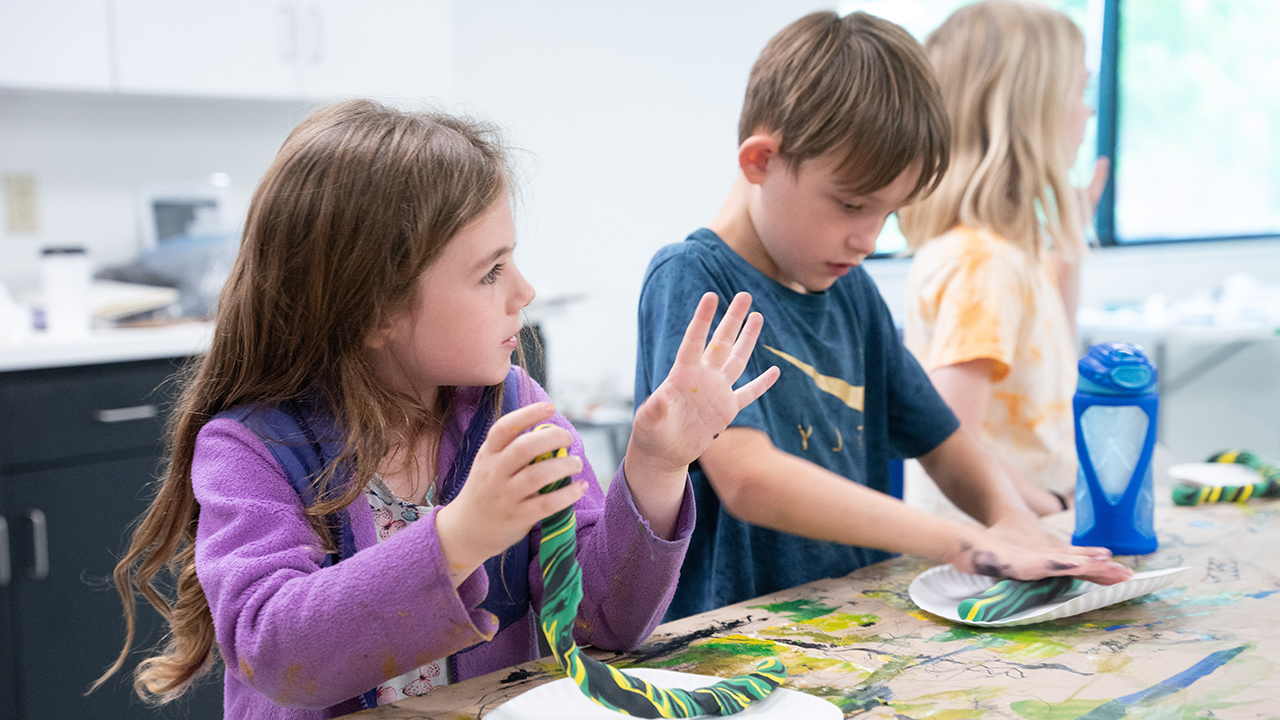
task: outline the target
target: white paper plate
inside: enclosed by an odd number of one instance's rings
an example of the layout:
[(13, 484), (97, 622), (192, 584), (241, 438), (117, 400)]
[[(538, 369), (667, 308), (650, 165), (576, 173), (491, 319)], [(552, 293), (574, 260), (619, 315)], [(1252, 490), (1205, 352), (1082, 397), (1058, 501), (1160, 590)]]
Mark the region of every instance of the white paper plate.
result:
[(1189, 481), (1212, 486), (1241, 486), (1263, 482), (1263, 476), (1246, 466), (1234, 463), (1186, 463), (1171, 466), (1167, 472), (1173, 479)]
[[(627, 716), (602, 707), (586, 697), (572, 680), (564, 678), (540, 686), (510, 700), (485, 716), (487, 720), (615, 720)], [(844, 716), (836, 705), (815, 696), (780, 687), (765, 698), (732, 717), (756, 720), (776, 720), (802, 718), (809, 720), (839, 719)], [(719, 682), (722, 678), (651, 668), (626, 668), (626, 673), (664, 687), (692, 690)]]
[(1181, 567), (1136, 573), (1129, 579), (1113, 585), (1105, 586), (1086, 581), (1072, 594), (1048, 604), (1032, 608), (998, 621), (969, 621), (961, 619), (957, 606), (964, 600), (985, 591), (997, 582), (994, 578), (961, 572), (951, 565), (940, 565), (925, 571), (915, 578), (909, 587), (910, 597), (921, 609), (954, 622), (976, 626), (991, 627), (1014, 626), (1037, 623), (1076, 615), (1141, 596), (1172, 584), (1189, 567)]

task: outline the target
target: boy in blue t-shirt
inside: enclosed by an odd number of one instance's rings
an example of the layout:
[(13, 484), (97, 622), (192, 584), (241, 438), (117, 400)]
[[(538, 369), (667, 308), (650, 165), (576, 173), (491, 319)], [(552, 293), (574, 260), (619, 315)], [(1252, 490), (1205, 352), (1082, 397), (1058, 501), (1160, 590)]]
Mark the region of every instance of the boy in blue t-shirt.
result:
[[(743, 411), (691, 467), (697, 510), (697, 521), (668, 621), (814, 580), (842, 575), (901, 551), (953, 564), (963, 571), (1023, 579), (1072, 574), (1107, 584), (1130, 574), (1101, 548), (1074, 548), (1047, 535), (994, 463), (964, 431), (901, 341), (879, 292), (859, 264), (871, 253), (887, 216), (933, 188), (946, 168), (951, 132), (940, 95), (919, 44), (898, 26), (870, 15), (823, 12), (805, 16), (771, 39), (752, 69), (739, 127), (739, 176), (711, 225), (658, 252), (646, 273), (640, 304), (636, 402), (646, 399), (671, 367), (689, 316), (707, 290), (720, 295), (720, 315), (737, 292), (748, 291), (766, 321), (745, 377), (755, 377), (773, 364), (782, 370), (776, 385)], [(890, 459), (916, 456), (950, 499), (989, 529), (943, 519), (906, 506), (886, 494)]]

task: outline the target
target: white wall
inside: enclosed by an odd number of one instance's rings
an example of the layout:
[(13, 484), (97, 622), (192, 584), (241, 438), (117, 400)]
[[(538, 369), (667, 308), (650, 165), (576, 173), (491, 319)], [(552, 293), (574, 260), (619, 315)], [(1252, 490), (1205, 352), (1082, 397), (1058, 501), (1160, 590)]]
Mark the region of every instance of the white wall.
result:
[(0, 91), (0, 175), (32, 175), (36, 178), (39, 230), (35, 233), (10, 233), (5, 222), (0, 222), (0, 281), (24, 291), (34, 284), (40, 247), (51, 245), (84, 245), (97, 267), (125, 262), (138, 252), (140, 239), (136, 206), (139, 190), (155, 182), (208, 183), (212, 173), (223, 172), (232, 178), (227, 192), (231, 215), (240, 218), (253, 189), (290, 128), (307, 113), (298, 103), (193, 99), (27, 91)]
[[(547, 335), (552, 389), (563, 407), (580, 409), (591, 401), (621, 402), (631, 395), (635, 340), (635, 310), (642, 274), (652, 253), (712, 219), (734, 174), (737, 116), (750, 65), (771, 34), (821, 3), (716, 0), (603, 5), (582, 0), (537, 3), (520, 0), (457, 4), (457, 100), (445, 109), (491, 119), (506, 128), (509, 141), (518, 148), (523, 171), (519, 263), (543, 298), (583, 295), (584, 300), (538, 314)], [(240, 211), (286, 133), (309, 109), (300, 103), (0, 91), (0, 174), (29, 173), (37, 176), (41, 230), (37, 235), (13, 235), (0, 222), (0, 281), (32, 284), (38, 248), (46, 244), (86, 244), (99, 265), (125, 261), (138, 250), (136, 192), (144, 183), (176, 180), (203, 182), (215, 171), (231, 175), (231, 204)], [(1086, 305), (1141, 298), (1158, 289), (1174, 297), (1214, 285), (1231, 272), (1245, 270), (1271, 282), (1280, 281), (1280, 242), (1243, 242), (1100, 250), (1085, 268), (1083, 293)], [(1207, 399), (1237, 387), (1226, 374), (1237, 362), (1246, 365), (1255, 390), (1236, 406), (1265, 413), (1251, 426), (1280, 434), (1280, 416), (1273, 422), (1263, 405), (1280, 415), (1279, 393), (1266, 388), (1277, 357), (1242, 355), (1205, 379)], [(869, 262), (892, 307), (901, 308), (905, 260)], [(1225, 409), (1214, 416), (1215, 432), (1242, 425)]]
[(521, 266), (543, 296), (581, 293), (586, 299), (542, 318), (548, 336), (550, 384), (560, 402), (576, 407), (593, 400), (629, 400), (632, 395), (636, 312), (642, 275), (650, 257), (662, 246), (677, 241), (712, 220), (736, 172), (737, 119), (751, 64), (768, 39), (789, 22), (824, 5), (808, 2), (674, 1), (605, 5), (587, 0), (542, 3), (502, 0), (495, 2), (459, 4), (459, 109), (494, 118), (510, 129), (510, 141), (531, 153), (523, 211)]

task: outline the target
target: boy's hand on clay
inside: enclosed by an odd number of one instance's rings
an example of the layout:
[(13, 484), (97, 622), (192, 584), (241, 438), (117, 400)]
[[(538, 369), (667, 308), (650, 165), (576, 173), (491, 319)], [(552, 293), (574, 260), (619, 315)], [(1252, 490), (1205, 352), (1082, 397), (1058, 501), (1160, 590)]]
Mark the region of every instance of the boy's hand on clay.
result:
[(556, 426), (532, 433), (524, 431), (551, 418), (556, 410), (549, 401), (520, 408), (499, 418), (493, 425), (477, 453), (467, 479), (457, 497), (437, 513), (436, 522), (441, 545), (456, 585), (487, 559), (500, 553), (526, 536), (535, 523), (577, 501), (586, 491), (586, 481), (579, 480), (544, 495), (539, 492), (544, 486), (562, 478), (575, 475), (583, 469), (583, 460), (575, 456), (554, 457), (531, 465), (536, 457), (571, 445), (573, 437), (569, 430)]
[(1049, 552), (1073, 548), (1068, 539), (1053, 534), (1041, 522), (1039, 518), (1030, 512), (1025, 513), (1011, 513), (1000, 519), (987, 530), (990, 535), (1008, 543), (1025, 548)]
[(1034, 580), (1046, 577), (1071, 576), (1105, 585), (1109, 585), (1128, 579), (1132, 574), (1132, 570), (1113, 561), (1110, 552), (1104, 548), (1066, 546), (1053, 549), (1032, 549), (1005, 542), (986, 530), (977, 543), (962, 542), (950, 561), (960, 571), (1002, 579)]
[(643, 462), (660, 471), (684, 471), (687, 465), (697, 459), (742, 409), (762, 395), (778, 378), (780, 371), (774, 366), (736, 390), (732, 387), (744, 370), (756, 343), (763, 321), (759, 313), (748, 314), (752, 297), (744, 292), (735, 296), (710, 341), (703, 346), (717, 306), (717, 295), (709, 292), (702, 297), (688, 326), (668, 376), (636, 412), (627, 456), (629, 473), (633, 462)]

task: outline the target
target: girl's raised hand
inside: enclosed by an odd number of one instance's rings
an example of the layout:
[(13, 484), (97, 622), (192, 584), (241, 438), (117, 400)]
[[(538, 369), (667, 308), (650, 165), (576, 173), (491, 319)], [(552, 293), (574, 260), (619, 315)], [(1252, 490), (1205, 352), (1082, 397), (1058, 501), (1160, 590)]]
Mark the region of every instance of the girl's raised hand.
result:
[(636, 412), (627, 457), (629, 476), (634, 464), (660, 471), (678, 472), (682, 480), (688, 464), (696, 460), (717, 436), (725, 430), (739, 411), (762, 395), (776, 380), (781, 372), (773, 366), (737, 390), (732, 387), (745, 368), (756, 343), (763, 321), (759, 313), (747, 314), (751, 304), (751, 296), (743, 291), (734, 297), (709, 343), (704, 344), (718, 301), (716, 293), (707, 293), (702, 297), (688, 326), (668, 376)]
[(548, 494), (539, 494), (540, 489), (556, 480), (579, 473), (584, 468), (582, 459), (575, 456), (555, 457), (531, 465), (537, 456), (570, 446), (574, 438), (570, 432), (558, 426), (530, 433), (524, 431), (551, 418), (556, 410), (550, 402), (542, 402), (520, 408), (501, 417), (494, 423), (476, 455), (469, 475), (457, 497), (436, 514), (436, 526), (443, 554), (449, 565), (449, 573), (455, 588), (489, 558), (501, 553), (527, 535), (535, 523), (577, 501), (586, 492), (586, 481), (579, 480)]

